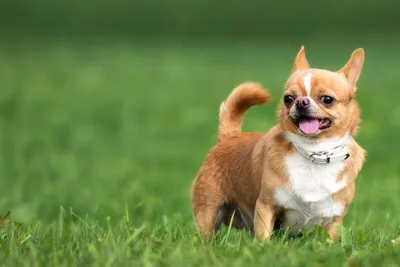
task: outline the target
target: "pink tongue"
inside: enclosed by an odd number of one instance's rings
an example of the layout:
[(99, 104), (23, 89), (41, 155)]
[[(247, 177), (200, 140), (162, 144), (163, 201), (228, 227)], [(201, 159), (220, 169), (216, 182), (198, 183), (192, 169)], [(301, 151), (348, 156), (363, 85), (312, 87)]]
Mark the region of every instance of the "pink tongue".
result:
[(301, 119), (299, 122), (299, 126), (301, 130), (304, 134), (315, 134), (319, 129), (319, 123), (318, 119)]

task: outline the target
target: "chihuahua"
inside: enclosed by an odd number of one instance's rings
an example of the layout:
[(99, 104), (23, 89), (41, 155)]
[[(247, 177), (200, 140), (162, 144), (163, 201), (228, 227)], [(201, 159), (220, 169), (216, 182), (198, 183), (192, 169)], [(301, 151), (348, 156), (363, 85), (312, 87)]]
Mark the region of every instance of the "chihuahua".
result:
[(365, 152), (354, 139), (358, 131), (360, 119), (360, 110), (355, 98), (357, 88), (356, 83), (360, 75), (364, 59), (364, 49), (358, 49), (354, 51), (346, 65), (338, 71), (311, 68), (306, 58), (304, 47), (302, 46), (295, 59), (291, 73), (285, 85), (283, 96), (278, 109), (279, 122), (266, 133), (241, 133), (244, 114), (251, 106), (265, 104), (271, 97), (258, 83), (247, 82), (237, 86), (220, 106), (218, 140), (201, 167), (192, 185), (191, 192), (192, 207), (200, 234), (206, 239), (223, 224), (239, 228), (249, 229), (259, 241), (268, 239), (275, 228), (283, 228), (294, 234), (311, 228), (316, 225), (321, 225), (333, 241), (338, 238), (338, 229), (353, 199), (355, 191), (355, 180), (364, 163)]

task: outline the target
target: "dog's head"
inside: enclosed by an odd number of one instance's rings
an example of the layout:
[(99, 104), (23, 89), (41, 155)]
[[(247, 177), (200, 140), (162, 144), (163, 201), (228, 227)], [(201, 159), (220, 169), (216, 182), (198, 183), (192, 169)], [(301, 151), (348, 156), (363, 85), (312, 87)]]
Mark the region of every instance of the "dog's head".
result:
[(302, 47), (299, 52), (295, 60), (292, 72), (286, 84), (284, 93), (279, 110), (279, 117), (280, 123), (283, 129), (288, 132), (313, 138), (342, 136), (348, 132), (353, 135), (356, 134), (359, 122), (359, 110), (358, 105), (354, 98), (356, 93), (356, 84), (361, 72), (364, 59), (364, 49), (358, 49), (354, 51), (346, 65), (341, 69), (335, 72), (321, 69), (310, 68), (305, 55), (304, 47)]

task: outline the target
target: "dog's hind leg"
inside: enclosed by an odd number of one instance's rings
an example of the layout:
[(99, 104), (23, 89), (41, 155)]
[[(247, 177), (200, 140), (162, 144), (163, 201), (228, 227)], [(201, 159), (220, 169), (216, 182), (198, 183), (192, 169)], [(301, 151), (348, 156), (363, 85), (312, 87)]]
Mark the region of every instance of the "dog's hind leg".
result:
[(216, 217), (217, 217), (219, 207), (215, 206), (206, 206), (208, 207), (202, 206), (204, 207), (199, 208), (197, 212), (195, 214), (197, 225), (201, 235), (203, 238), (207, 239), (211, 237), (215, 228)]
[[(216, 183), (219, 179), (209, 172), (201, 172), (196, 178), (192, 186), (191, 191), (191, 195), (192, 207), (196, 220), (198, 229), (202, 237), (207, 239), (212, 235), (216, 225), (216, 221), (219, 211), (220, 207), (224, 202), (224, 196), (220, 186)], [(213, 176), (213, 179), (209, 178)]]

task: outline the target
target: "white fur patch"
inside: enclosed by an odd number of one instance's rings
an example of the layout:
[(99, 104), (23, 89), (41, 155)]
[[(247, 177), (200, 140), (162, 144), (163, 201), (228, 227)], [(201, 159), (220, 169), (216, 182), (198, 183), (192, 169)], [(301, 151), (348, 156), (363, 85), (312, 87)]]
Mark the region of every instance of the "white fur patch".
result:
[(293, 191), (291, 189), (281, 188), (276, 191), (274, 196), (276, 200), (285, 210), (282, 220), (283, 227), (289, 227), (292, 232), (297, 232), (301, 230), (308, 230), (320, 222), (324, 226), (331, 221), (336, 216), (340, 216), (344, 210), (344, 206), (340, 203), (336, 203), (329, 197), (316, 202), (309, 202), (305, 201)]
[(223, 101), (220, 106), (220, 113), (224, 112), (228, 112), (227, 111), (226, 101)]
[[(310, 228), (322, 220), (323, 225), (327, 224), (335, 216), (339, 216), (343, 211), (343, 204), (332, 202), (332, 195), (345, 187), (347, 183), (346, 176), (338, 183), (337, 179), (344, 166), (344, 162), (336, 162), (329, 164), (316, 164), (311, 162), (298, 152), (287, 156), (285, 160), (289, 176), (289, 181), (292, 188), (279, 188), (275, 193), (275, 198), (279, 205), (283, 206), (286, 210), (284, 214), (283, 223), (285, 227), (290, 227), (296, 231)], [(290, 141), (303, 148), (315, 152), (328, 151), (333, 148), (340, 145), (349, 143), (350, 139), (349, 135), (339, 138), (335, 138), (316, 140), (290, 133), (287, 133), (287, 137)]]
[(311, 89), (311, 80), (312, 76), (311, 73), (308, 73), (304, 78), (304, 86), (308, 97), (309, 95), (310, 97)]

